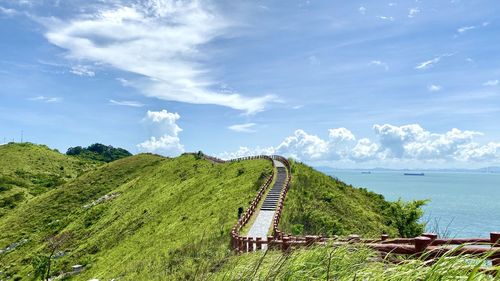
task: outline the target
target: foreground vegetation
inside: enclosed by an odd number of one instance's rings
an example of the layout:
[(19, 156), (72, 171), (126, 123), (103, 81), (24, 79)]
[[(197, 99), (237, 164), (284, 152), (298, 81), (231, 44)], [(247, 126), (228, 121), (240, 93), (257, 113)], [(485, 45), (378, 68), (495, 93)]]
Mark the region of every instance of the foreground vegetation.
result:
[(388, 234), (392, 236), (414, 237), (420, 235), (424, 229), (424, 225), (418, 222), (423, 213), (420, 208), (426, 201), (417, 201), (406, 203), (401, 201), (395, 202), (387, 202), (383, 196), (362, 188), (355, 188), (339, 180), (326, 175), (300, 163), (292, 162), (292, 185), (286, 197), (281, 224), (281, 228), (287, 233), (298, 235), (306, 234), (317, 235), (321, 234), (327, 236), (357, 234), (372, 237), (378, 237), (382, 234)]
[(312, 248), (294, 250), (289, 254), (285, 254), (278, 251), (256, 252), (233, 257), (216, 273), (211, 276), (210, 280), (350, 280), (394, 280), (417, 281), (424, 280), (428, 281), (463, 280), (497, 280), (494, 275), (478, 272), (484, 260), (470, 260), (466, 256), (456, 257), (442, 257), (435, 263), (431, 265), (420, 259), (413, 259), (397, 265), (381, 260), (378, 254), (367, 248), (347, 246), (339, 247), (325, 246)]

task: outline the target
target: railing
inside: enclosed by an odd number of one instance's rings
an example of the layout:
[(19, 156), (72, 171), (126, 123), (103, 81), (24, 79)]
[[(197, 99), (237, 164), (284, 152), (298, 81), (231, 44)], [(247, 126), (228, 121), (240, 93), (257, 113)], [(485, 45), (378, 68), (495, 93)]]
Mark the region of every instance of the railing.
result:
[(288, 252), (295, 248), (308, 247), (315, 245), (331, 245), (335, 246), (350, 245), (363, 245), (385, 255), (401, 255), (417, 257), (432, 261), (440, 257), (447, 255), (453, 256), (466, 255), (490, 260), (493, 266), (500, 266), (500, 232), (490, 232), (490, 238), (461, 238), (441, 239), (434, 233), (425, 233), (418, 237), (410, 238), (397, 238), (389, 239), (388, 235), (383, 235), (378, 239), (363, 239), (358, 235), (353, 234), (345, 238), (314, 236), (294, 236), (285, 234), (279, 230), (279, 225), (287, 192), (290, 186), (291, 178), (291, 167), (289, 161), (285, 158), (277, 155), (267, 156), (258, 156), (244, 157), (225, 161), (214, 157), (204, 156), (210, 160), (217, 163), (233, 162), (256, 159), (265, 159), (281, 161), (287, 169), (287, 178), (279, 198), (278, 205), (273, 220), (273, 235), (264, 240), (263, 237), (252, 237), (240, 236), (239, 231), (246, 225), (273, 179), (274, 172), (262, 186), (257, 195), (243, 216), (238, 221), (231, 231), (231, 247), (239, 253), (249, 252), (262, 249), (263, 245), (267, 245), (269, 249), (279, 249)]

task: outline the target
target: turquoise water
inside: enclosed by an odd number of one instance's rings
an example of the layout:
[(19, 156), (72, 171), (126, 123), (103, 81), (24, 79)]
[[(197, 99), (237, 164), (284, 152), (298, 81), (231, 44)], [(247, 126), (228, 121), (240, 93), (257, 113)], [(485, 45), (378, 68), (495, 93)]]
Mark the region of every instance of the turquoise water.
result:
[(336, 171), (329, 174), (340, 179), (345, 182), (357, 187), (364, 187), (370, 190), (383, 195), (387, 199), (391, 201), (401, 198), (405, 200), (422, 199), (428, 199), (432, 200), (424, 208), (425, 214), (423, 220), (428, 222), (428, 230), (435, 230), (436, 222), (441, 230), (447, 229), (452, 237), (489, 237), (489, 233), (493, 231), (500, 231), (500, 174), (478, 173), (452, 173), (428, 172), (423, 176), (406, 176), (401, 172), (371, 172), (371, 174), (363, 174), (358, 171)]

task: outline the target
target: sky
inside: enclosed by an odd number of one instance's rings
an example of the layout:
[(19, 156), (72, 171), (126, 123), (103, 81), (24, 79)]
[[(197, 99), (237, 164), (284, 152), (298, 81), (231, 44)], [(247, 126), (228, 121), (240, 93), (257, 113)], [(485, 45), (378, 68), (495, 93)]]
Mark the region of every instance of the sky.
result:
[(63, 152), (70, 146), (86, 146), (97, 142), (125, 148), (133, 153), (151, 152), (169, 156), (201, 150), (208, 154), (224, 158), (258, 154), (281, 154), (312, 165), (339, 168), (476, 168), (500, 164), (500, 21), (500, 7), (496, 0), (326, 1), (261, 1), (77, 0), (0, 0), (0, 143), (23, 140), (47, 145)]

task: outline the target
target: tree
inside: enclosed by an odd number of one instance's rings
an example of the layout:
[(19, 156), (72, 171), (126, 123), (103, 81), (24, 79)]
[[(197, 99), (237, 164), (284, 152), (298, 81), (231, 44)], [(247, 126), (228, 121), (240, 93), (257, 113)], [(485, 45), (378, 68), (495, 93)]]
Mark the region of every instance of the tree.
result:
[(56, 235), (52, 235), (45, 239), (46, 243), (46, 248), (47, 254), (43, 255), (39, 255), (35, 256), (32, 260), (32, 265), (35, 271), (35, 276), (47, 281), (48, 281), (51, 274), (52, 261), (54, 256), (57, 252), (62, 250), (69, 242), (71, 240), (72, 234), (71, 232), (67, 232)]

